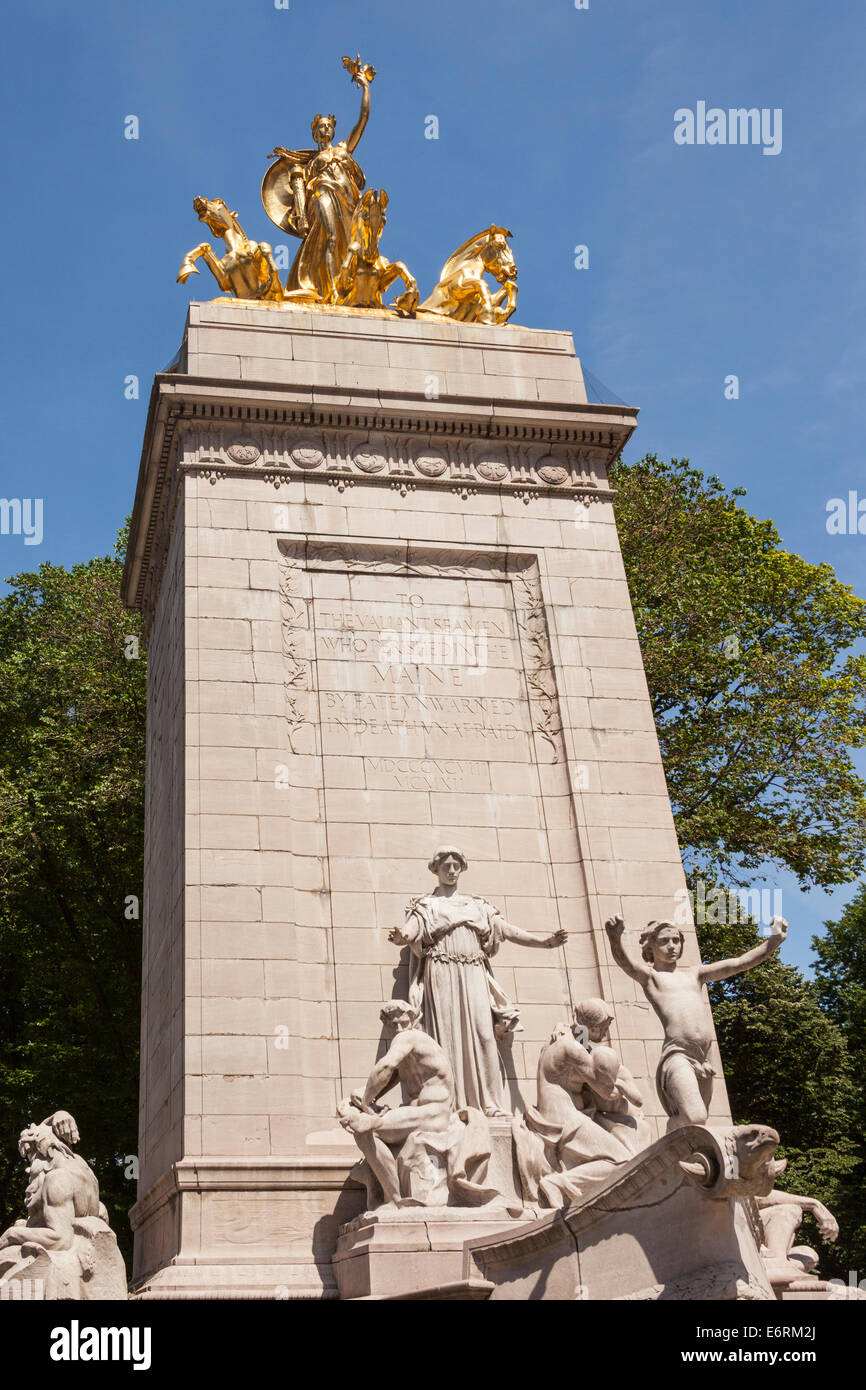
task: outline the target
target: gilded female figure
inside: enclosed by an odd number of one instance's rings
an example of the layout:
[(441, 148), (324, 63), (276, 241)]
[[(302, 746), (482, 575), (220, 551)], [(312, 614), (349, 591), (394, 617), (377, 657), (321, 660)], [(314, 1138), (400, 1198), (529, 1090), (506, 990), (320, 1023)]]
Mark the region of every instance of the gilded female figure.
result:
[(333, 144), (336, 122), (334, 115), (316, 114), (310, 126), (318, 149), (293, 151), (278, 145), (270, 157), (278, 156), (265, 175), (262, 186), (262, 201), (269, 218), (282, 229), (303, 239), (289, 274), (286, 288), (288, 297), (327, 303), (338, 303), (337, 278), (347, 249), (353, 213), (365, 184), (365, 176), (352, 156), (368, 122), (370, 106), (369, 85), (375, 73), (371, 66), (344, 57), (343, 63), (362, 92), (359, 118), (346, 140)]

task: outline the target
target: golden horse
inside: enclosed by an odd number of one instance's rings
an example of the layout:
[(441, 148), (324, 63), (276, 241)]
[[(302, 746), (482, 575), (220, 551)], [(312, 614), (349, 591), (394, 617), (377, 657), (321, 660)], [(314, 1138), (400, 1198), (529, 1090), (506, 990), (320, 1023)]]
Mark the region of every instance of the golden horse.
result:
[(404, 311), (411, 312), (417, 307), (419, 296), (417, 283), (403, 262), (389, 262), (379, 253), (379, 241), (386, 222), (388, 195), (385, 190), (367, 189), (355, 207), (352, 219), (348, 246), (337, 280), (338, 304), (355, 307), (382, 307), (382, 296), (398, 278), (403, 280), (406, 290), (395, 303)]
[(210, 200), (198, 195), (192, 204), (199, 217), (215, 235), (225, 240), (226, 254), (220, 260), (208, 242), (200, 243), (185, 256), (176, 280), (183, 284), (192, 273), (199, 273), (195, 261), (202, 257), (214, 276), (221, 290), (232, 293), (239, 299), (283, 301), (284, 292), (270, 244), (249, 241), (236, 216), (221, 199)]
[[(517, 299), (517, 268), (507, 239), (511, 237), (510, 231), (491, 224), (490, 228), (472, 237), (455, 251), (442, 268), (439, 281), (430, 296), (418, 306), (420, 310), (465, 322), (504, 324), (515, 311)], [(503, 288), (493, 294), (482, 276), (489, 272)]]

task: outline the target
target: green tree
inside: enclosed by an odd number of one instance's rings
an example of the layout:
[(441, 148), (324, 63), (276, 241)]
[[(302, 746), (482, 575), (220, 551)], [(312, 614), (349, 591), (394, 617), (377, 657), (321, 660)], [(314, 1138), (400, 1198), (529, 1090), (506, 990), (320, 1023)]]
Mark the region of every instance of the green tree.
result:
[(846, 1029), (851, 1047), (862, 1054), (866, 1051), (866, 883), (863, 883), (854, 898), (844, 909), (838, 922), (825, 922), (825, 935), (813, 937), (813, 947), (816, 954), (816, 988), (825, 1011)]
[(857, 1058), (855, 1120), (853, 1127), (856, 1163), (844, 1181), (840, 1200), (846, 1207), (846, 1246), (849, 1258), (847, 1268), (858, 1271), (860, 1279), (866, 1278), (866, 1079), (863, 1064), (866, 1053), (866, 884), (862, 884), (853, 900), (844, 909), (839, 920), (825, 923), (826, 934), (812, 938), (816, 956), (815, 983), (818, 997), (826, 1013), (845, 1032), (852, 1055)]
[(24, 1175), (16, 1144), (19, 1129), (61, 1107), (72, 1111), (82, 1132), (80, 1151), (98, 1172), (103, 1197), (122, 1245), (129, 1246), (128, 1211), (135, 1189), (124, 1173), (124, 1156), (136, 1154), (140, 953), (140, 924), (134, 900), (141, 897), (145, 688), (145, 657), (128, 659), (130, 635), (141, 641), (140, 619), (124, 610), (119, 593), (121, 561), (117, 554), (66, 569), (47, 564), (11, 580), (11, 591), (0, 600), (0, 1144), (0, 1229), (22, 1214)]
[[(818, 1198), (835, 1213), (840, 1223), (840, 1240), (830, 1246), (822, 1242), (810, 1217), (802, 1236), (819, 1249), (822, 1276), (846, 1276), (852, 1258), (862, 1258), (862, 1231), (848, 1199), (859, 1166), (855, 1119), (858, 1087), (845, 1030), (822, 1008), (818, 986), (776, 955), (757, 969), (708, 986), (734, 1123), (762, 1122), (777, 1128), (783, 1141), (780, 1153), (789, 1166), (776, 1185), (781, 1189)], [(756, 945), (761, 938), (755, 925), (698, 925), (699, 944), (705, 960), (740, 954)]]
[[(693, 885), (699, 874), (712, 885), (748, 882), (749, 873), (773, 864), (790, 868), (804, 885), (850, 882), (860, 874), (866, 848), (866, 787), (852, 763), (851, 751), (866, 742), (866, 660), (850, 650), (866, 634), (866, 605), (825, 566), (814, 566), (783, 550), (773, 523), (753, 518), (740, 504), (744, 489), (729, 490), (683, 461), (649, 455), (632, 465), (617, 464), (613, 479), (618, 491), (615, 507), (624, 560), (680, 843)], [(829, 942), (814, 985), (777, 956), (754, 972), (711, 986), (711, 998), (734, 1119), (771, 1123), (781, 1134), (789, 1167), (779, 1186), (820, 1198), (840, 1218), (840, 1242), (821, 1249), (821, 1272), (845, 1275), (849, 1268), (866, 1269), (866, 1231), (863, 1218), (862, 1060), (866, 1026), (866, 973), (854, 964), (856, 932), (840, 930)], [(755, 927), (740, 922), (733, 926), (698, 925), (705, 959), (740, 953), (756, 943)]]
[(688, 867), (700, 869), (710, 881), (745, 882), (745, 875), (770, 863), (790, 868), (803, 884), (829, 885), (856, 879), (866, 852), (866, 786), (851, 761), (850, 750), (866, 743), (866, 658), (848, 651), (866, 632), (866, 603), (839, 581), (829, 565), (815, 566), (783, 550), (772, 522), (755, 519), (738, 503), (744, 489), (725, 490), (717, 478), (705, 476), (683, 459), (661, 460), (649, 454), (634, 465), (617, 464), (612, 478), (619, 493), (615, 505), (624, 559), (679, 837)]

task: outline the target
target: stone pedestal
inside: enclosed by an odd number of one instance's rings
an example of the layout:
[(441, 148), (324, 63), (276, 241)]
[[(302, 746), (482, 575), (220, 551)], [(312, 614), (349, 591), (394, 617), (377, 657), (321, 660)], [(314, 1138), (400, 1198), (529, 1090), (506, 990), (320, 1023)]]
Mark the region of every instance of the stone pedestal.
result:
[(332, 1264), (341, 1299), (406, 1297), (436, 1287), (438, 1297), (470, 1297), (477, 1294), (477, 1281), (468, 1294), (463, 1286), (465, 1271), (464, 1245), (468, 1241), (496, 1234), (507, 1239), (539, 1214), (534, 1207), (524, 1206), (509, 1119), (489, 1118), (490, 1158), (481, 1182), (501, 1193), (503, 1200), (476, 1207), (387, 1207), (365, 1212), (341, 1227)]
[(774, 1284), (774, 1290), (779, 1301), (866, 1301), (866, 1291), (855, 1287), (836, 1284), (816, 1277), (806, 1278), (797, 1283), (781, 1285)]
[[(155, 1296), (273, 1296), (274, 1285), (311, 1298), (335, 1292), (329, 1256), (360, 1192), (347, 1180), (354, 1153), (334, 1120), (336, 1100), (364, 1081), (381, 1042), (380, 1003), (407, 990), (405, 961), (387, 938), (411, 898), (433, 887), (424, 865), (437, 843), (458, 842), (471, 861), (464, 891), (489, 898), (522, 928), (571, 933), (564, 953), (505, 946), (493, 962), (501, 984), (520, 1007), (523, 1027), (504, 1056), (513, 1107), (532, 1097), (539, 1048), (574, 999), (601, 994), (616, 1008), (612, 1042), (640, 1083), (650, 1119), (665, 1126), (653, 1084), (661, 1032), (643, 997), (610, 959), (602, 922), (614, 912), (637, 924), (671, 914), (685, 886), (611, 506), (608, 470), (634, 429), (635, 410), (588, 402), (570, 334), (230, 302), (192, 305), (177, 368), (154, 380), (125, 575), (125, 598), (147, 615), (149, 683), (139, 1199), (133, 1211), (136, 1288)], [(719, 1082), (712, 1115), (726, 1119), (727, 1101)], [(687, 928), (686, 961), (698, 959), (694, 933)]]
[(523, 1229), (535, 1212), (529, 1209), (526, 1218), (515, 1218), (501, 1205), (476, 1208), (387, 1208), (365, 1213), (342, 1229), (332, 1261), (342, 1300), (400, 1298), (417, 1292), (449, 1297), (449, 1290), (457, 1288), (456, 1297), (471, 1297), (479, 1281), (467, 1286), (464, 1280), (464, 1245), (468, 1241), (493, 1235), (502, 1240)]
[[(348, 1147), (338, 1156), (245, 1158), (231, 1155), (178, 1160), (161, 1176), (132, 1208), (131, 1219), (136, 1235), (133, 1289), (137, 1297), (161, 1299), (314, 1299), (338, 1297), (331, 1261), (340, 1227), (364, 1209), (365, 1191), (349, 1177), (358, 1154)], [(243, 1146), (243, 1122), (238, 1123), (238, 1148)]]
[(46, 1250), (14, 1260), (15, 1252), (7, 1246), (0, 1261), (0, 1300), (49, 1301), (126, 1301), (128, 1297), (125, 1264), (114, 1233), (105, 1221), (95, 1217), (84, 1217), (74, 1221), (75, 1241), (72, 1248)]

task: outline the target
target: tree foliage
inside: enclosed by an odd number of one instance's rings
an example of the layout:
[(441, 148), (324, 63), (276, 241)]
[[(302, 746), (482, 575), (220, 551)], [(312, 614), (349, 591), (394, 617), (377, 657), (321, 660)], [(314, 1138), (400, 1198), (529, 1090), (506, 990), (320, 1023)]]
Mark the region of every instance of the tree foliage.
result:
[(665, 462), (650, 454), (636, 464), (615, 467), (616, 513), (628, 579), (680, 842), (689, 867), (699, 867), (710, 880), (745, 883), (744, 874), (771, 863), (792, 869), (802, 884), (828, 885), (856, 879), (866, 851), (866, 785), (856, 772), (849, 750), (866, 744), (866, 658), (848, 650), (866, 634), (866, 603), (837, 579), (830, 565), (815, 566), (783, 550), (774, 524), (754, 518), (738, 503), (744, 489), (727, 492), (717, 478), (704, 476), (683, 458)]
[[(783, 1141), (780, 1153), (789, 1166), (776, 1185), (781, 1189), (819, 1198), (840, 1218), (840, 1240), (832, 1245), (822, 1243), (814, 1225), (800, 1237), (820, 1246), (822, 1275), (845, 1275), (860, 1239), (848, 1202), (851, 1180), (858, 1167), (855, 1117), (857, 1086), (854, 1063), (843, 1028), (822, 1009), (818, 987), (776, 954), (755, 970), (708, 986), (734, 1123), (762, 1122), (777, 1128)], [(758, 928), (740, 923), (735, 926), (698, 925), (699, 942), (705, 960), (741, 954), (759, 943)]]
[(822, 1006), (846, 1031), (852, 1048), (862, 1054), (866, 1051), (866, 884), (862, 884), (857, 894), (844, 910), (838, 922), (825, 922), (825, 935), (813, 937), (813, 947), (816, 954), (816, 986)]
[[(682, 460), (651, 456), (614, 470), (617, 523), (681, 848), (690, 873), (716, 884), (747, 883), (749, 872), (773, 864), (791, 869), (804, 885), (850, 882), (860, 874), (866, 849), (866, 789), (850, 754), (866, 742), (866, 659), (851, 650), (866, 632), (866, 604), (825, 565), (814, 566), (783, 550), (772, 522), (755, 519), (740, 504), (744, 489), (729, 491)], [(779, 1129), (789, 1167), (778, 1186), (820, 1198), (840, 1218), (840, 1240), (824, 1247), (814, 1227), (805, 1235), (820, 1247), (822, 1273), (846, 1275), (849, 1269), (866, 1270), (863, 1049), (866, 1042), (866, 898), (837, 927), (815, 943), (820, 962), (814, 984), (778, 956), (753, 972), (712, 986), (710, 992), (733, 1114), (736, 1122), (762, 1121)], [(756, 943), (756, 928), (744, 925), (698, 927), (704, 958), (738, 954)]]
[(845, 1033), (852, 1056), (858, 1060), (855, 1075), (856, 1091), (853, 1128), (856, 1163), (844, 1181), (840, 1198), (846, 1209), (845, 1232), (849, 1260), (847, 1268), (859, 1271), (859, 1278), (866, 1278), (866, 1072), (863, 1067), (866, 1056), (866, 884), (862, 884), (857, 894), (843, 911), (838, 921), (825, 923), (825, 935), (812, 938), (816, 958), (816, 994), (825, 1012)]
[(61, 1107), (74, 1113), (82, 1135), (80, 1151), (94, 1166), (120, 1242), (129, 1242), (127, 1214), (135, 1190), (124, 1174), (123, 1157), (136, 1154), (140, 964), (140, 924), (132, 898), (141, 898), (145, 684), (144, 659), (126, 659), (128, 635), (141, 636), (138, 619), (124, 610), (119, 595), (121, 562), (116, 555), (66, 569), (46, 564), (35, 573), (18, 575), (0, 602), (0, 1142), (0, 1230), (23, 1213), (23, 1172), (16, 1144), (19, 1129)]

